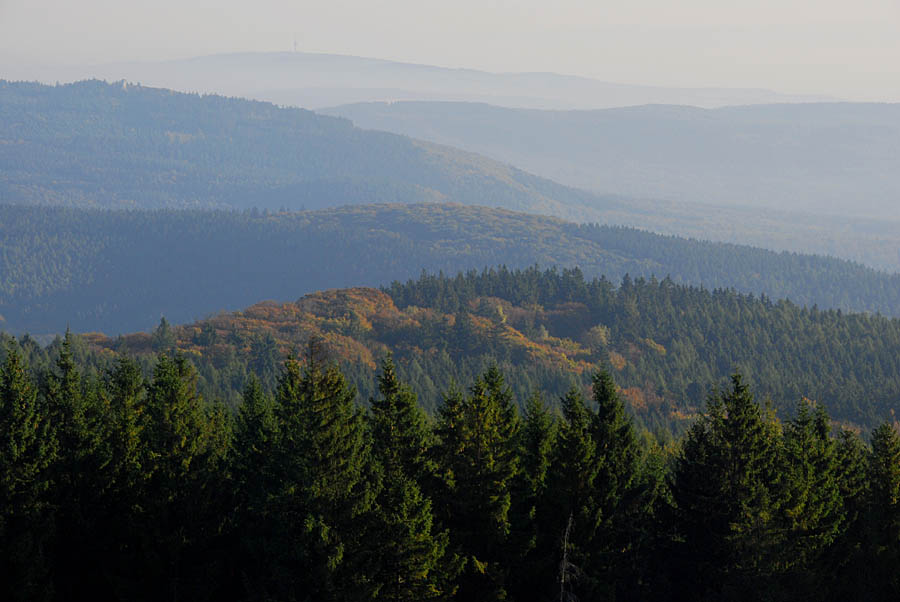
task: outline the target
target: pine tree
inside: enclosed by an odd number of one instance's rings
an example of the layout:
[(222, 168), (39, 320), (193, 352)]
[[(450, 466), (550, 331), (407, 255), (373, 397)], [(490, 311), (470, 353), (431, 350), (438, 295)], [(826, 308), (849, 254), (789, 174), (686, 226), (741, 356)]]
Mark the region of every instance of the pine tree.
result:
[(51, 568), (48, 548), (53, 526), (52, 508), (50, 504), (51, 484), (50, 470), (56, 453), (56, 442), (50, 426), (47, 410), (40, 401), (21, 356), (13, 345), (9, 345), (0, 372), (0, 572), (4, 576), (0, 581), (0, 598), (7, 600), (48, 600), (53, 593), (50, 575)]
[(510, 520), (511, 488), (518, 469), (518, 460), (515, 447), (518, 422), (511, 396), (498, 369), (493, 365), (473, 383), (467, 398), (453, 389), (446, 395), (436, 430), (439, 440), (435, 453), (444, 472), (444, 488), (438, 499), (441, 505), (441, 523), (450, 530), (451, 548), (467, 563), (458, 580), (459, 588), (456, 598), (460, 600), (494, 600), (507, 598), (505, 585), (510, 557)]
[(511, 580), (511, 592), (514, 599), (526, 598), (547, 585), (544, 577), (551, 569), (547, 566), (554, 563), (540, 555), (547, 547), (543, 540), (544, 532), (543, 526), (548, 510), (545, 506), (550, 481), (551, 465), (558, 432), (557, 419), (539, 395), (533, 394), (526, 402), (519, 438), (518, 451), (520, 458), (520, 471), (514, 481), (511, 512), (512, 534), (511, 538), (518, 555), (515, 560)]
[(373, 439), (374, 458), (380, 465), (382, 482), (376, 501), (372, 531), (375, 538), (369, 545), (374, 549), (367, 555), (374, 557), (378, 572), (375, 576), (380, 600), (410, 601), (433, 599), (442, 595), (440, 568), (448, 540), (447, 532), (436, 533), (433, 524), (431, 500), (423, 495), (421, 485), (428, 474), (433, 472), (428, 460), (429, 435), (426, 428), (425, 418), (413, 392), (398, 380), (392, 359), (388, 357), (382, 364), (382, 372), (378, 379), (380, 396), (370, 400), (370, 422)]
[(594, 584), (587, 581), (590, 577), (586, 572), (592, 565), (589, 547), (601, 520), (600, 510), (595, 486), (601, 467), (596, 456), (597, 449), (591, 434), (593, 416), (580, 391), (573, 386), (561, 400), (563, 419), (552, 457), (552, 467), (544, 497), (539, 502), (540, 535), (534, 555), (541, 565), (542, 592), (549, 596), (557, 587), (557, 577), (560, 560), (565, 554), (567, 565), (573, 572), (569, 589), (578, 592), (579, 598), (593, 591)]
[(870, 564), (872, 586), (877, 600), (896, 600), (900, 595), (900, 575), (896, 569), (900, 564), (900, 434), (893, 424), (884, 423), (873, 431), (869, 476), (870, 486), (868, 516), (868, 541), (867, 560)]
[(142, 441), (147, 420), (146, 388), (140, 367), (131, 359), (119, 358), (115, 366), (107, 372), (103, 394), (105, 398), (103, 405), (107, 409), (104, 426), (105, 437), (103, 454), (106, 459), (103, 470), (106, 487), (101, 500), (103, 514), (97, 524), (93, 537), (102, 541), (102, 559), (98, 564), (108, 590), (120, 598), (126, 594), (128, 588), (122, 586), (122, 582), (130, 578), (141, 539), (140, 532), (141, 527), (140, 516), (146, 493), (146, 471), (148, 458)]
[(674, 567), (673, 579), (680, 581), (682, 590), (695, 592), (697, 599), (720, 599), (724, 596), (740, 596), (749, 591), (765, 598), (764, 588), (772, 587), (772, 578), (775, 574), (778, 546), (782, 543), (775, 519), (779, 502), (776, 469), (778, 425), (765, 416), (739, 375), (732, 377), (732, 389), (709, 398), (706, 412), (689, 430), (676, 463), (672, 490), (681, 545), (676, 553), (681, 565)]
[(592, 543), (593, 581), (606, 589), (605, 597), (614, 597), (616, 588), (624, 592), (634, 592), (638, 568), (636, 558), (640, 542), (635, 535), (639, 530), (638, 525), (649, 519), (645, 513), (653, 500), (644, 499), (647, 492), (640, 484), (642, 451), (631, 421), (627, 415), (615, 383), (608, 371), (602, 370), (592, 377), (593, 398), (595, 409), (592, 419), (590, 435), (596, 449), (595, 455), (599, 470), (594, 486), (599, 509), (600, 525)]
[(103, 468), (108, 460), (103, 445), (105, 435), (104, 424), (107, 414), (98, 382), (83, 379), (76, 365), (72, 350), (73, 340), (71, 333), (67, 331), (61, 344), (55, 366), (46, 376), (48, 409), (59, 446), (53, 469), (55, 487), (56, 525), (54, 541), (55, 593), (62, 598), (80, 598), (90, 592), (96, 594), (99, 587), (97, 567), (104, 555), (101, 540), (90, 536), (98, 527), (102, 498), (108, 486), (108, 477)]
[(172, 352), (176, 345), (176, 339), (175, 334), (165, 317), (161, 317), (160, 322), (157, 328), (154, 332), (151, 340), (154, 351), (167, 354)]
[(197, 392), (197, 375), (187, 359), (180, 355), (173, 358), (160, 353), (147, 392), (147, 422), (142, 434), (142, 444), (147, 454), (144, 475), (146, 481), (145, 494), (139, 518), (140, 546), (133, 569), (128, 597), (134, 599), (205, 599), (217, 583), (212, 573), (218, 560), (211, 551), (223, 525), (221, 481), (229, 435), (229, 426), (221, 406), (208, 406)]
[(864, 544), (867, 531), (866, 519), (869, 494), (868, 472), (870, 459), (870, 450), (857, 434), (849, 430), (842, 430), (838, 436), (835, 450), (837, 470), (837, 478), (841, 501), (841, 512), (844, 520), (834, 543), (826, 553), (822, 563), (824, 590), (828, 592), (826, 599), (831, 600), (866, 599), (866, 593), (873, 585), (868, 573), (872, 568), (865, 555)]
[(266, 499), (277, 488), (277, 476), (272, 473), (272, 467), (269, 458), (276, 448), (279, 432), (278, 424), (275, 414), (275, 404), (271, 397), (263, 391), (258, 379), (251, 375), (244, 389), (242, 403), (238, 410), (234, 429), (233, 450), (229, 457), (240, 512), (256, 513), (264, 507)]
[(273, 545), (272, 582), (280, 589), (268, 593), (276, 599), (357, 600), (370, 598), (377, 589), (363, 558), (365, 530), (376, 490), (369, 441), (361, 413), (354, 401), (356, 394), (335, 365), (322, 365), (315, 343), (311, 343), (306, 366), (289, 357), (277, 392), (275, 413), (279, 430), (275, 458), (281, 486), (271, 502), (272, 519), (278, 522), (283, 535)]
[(839, 533), (844, 519), (838, 472), (836, 446), (830, 435), (830, 420), (821, 405), (813, 408), (808, 400), (803, 400), (799, 405), (796, 418), (788, 424), (784, 434), (783, 464), (780, 468), (783, 481), (784, 496), (781, 514), (787, 540), (782, 549), (782, 566), (788, 570), (784, 591), (792, 591), (795, 597), (820, 597), (824, 592), (816, 591), (822, 583), (819, 572), (820, 561)]
[(234, 513), (234, 535), (238, 552), (233, 572), (240, 575), (238, 584), (246, 589), (249, 599), (265, 599), (266, 583), (265, 579), (267, 546), (278, 526), (268, 517), (269, 501), (279, 488), (279, 473), (271, 457), (277, 450), (279, 432), (273, 399), (263, 391), (257, 378), (252, 375), (244, 388), (243, 402), (238, 411), (235, 423), (233, 443), (229, 459), (232, 478)]
[(431, 436), (427, 426), (426, 417), (417, 401), (416, 396), (408, 386), (400, 381), (392, 358), (388, 356), (382, 363), (382, 371), (378, 379), (379, 396), (370, 399), (371, 415), (370, 423), (373, 436), (374, 448), (382, 465), (386, 468), (396, 468), (418, 482), (424, 481), (435, 472), (436, 468), (430, 457)]

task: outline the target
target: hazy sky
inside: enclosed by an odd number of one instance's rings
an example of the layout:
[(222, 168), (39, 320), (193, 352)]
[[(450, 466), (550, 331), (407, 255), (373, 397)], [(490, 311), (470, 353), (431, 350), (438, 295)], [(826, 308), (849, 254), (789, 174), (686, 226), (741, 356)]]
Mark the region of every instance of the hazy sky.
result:
[(900, 101), (900, 0), (635, 0), (457, 0), (438, 2), (430, 0), (214, 0), (0, 0), (0, 77), (21, 77), (23, 65), (169, 59), (222, 52), (291, 50), (296, 35), (298, 50), (342, 53), (454, 67), (466, 67), (497, 71), (551, 71), (590, 76), (614, 82), (688, 86), (762, 87), (785, 92), (827, 94), (851, 99)]

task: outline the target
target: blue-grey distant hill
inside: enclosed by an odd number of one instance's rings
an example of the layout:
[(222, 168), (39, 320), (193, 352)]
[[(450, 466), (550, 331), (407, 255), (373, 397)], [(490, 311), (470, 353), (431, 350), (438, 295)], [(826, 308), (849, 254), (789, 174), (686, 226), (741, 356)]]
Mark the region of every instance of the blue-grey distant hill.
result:
[(166, 61), (113, 63), (42, 70), (24, 70), (15, 77), (51, 82), (97, 78), (109, 80), (124, 79), (148, 85), (192, 92), (225, 94), (311, 109), (355, 102), (405, 100), (445, 100), (485, 102), (505, 106), (558, 109), (593, 109), (651, 103), (680, 104), (711, 107), (727, 105), (824, 100), (820, 97), (784, 94), (763, 89), (703, 88), (680, 88), (612, 83), (590, 78), (552, 73), (495, 73), (471, 69), (450, 68), (336, 54), (293, 52), (229, 53)]
[(642, 106), (594, 111), (550, 111), (510, 109), (482, 104), (441, 102), (399, 102), (346, 105), (322, 112), (348, 117), (361, 127), (395, 132), (476, 152), (564, 184), (632, 197), (625, 211), (607, 206), (590, 215), (568, 214), (572, 218), (630, 225), (672, 234), (764, 246), (768, 248), (835, 255), (891, 271), (900, 271), (900, 215), (896, 208), (900, 193), (900, 104), (829, 103), (789, 104), (728, 107), (709, 110), (683, 106)]
[(504, 207), (527, 211), (568, 214), (573, 206), (601, 206), (605, 201), (598, 196), (553, 183), (483, 157), (389, 133), (367, 131), (354, 127), (350, 121), (256, 101), (179, 93), (168, 90), (93, 81), (57, 86), (0, 81), (0, 203), (120, 208), (267, 208), (310, 209), (358, 203), (443, 201)]
[(641, 106), (593, 111), (549, 111), (514, 109), (471, 103), (394, 102), (346, 105), (323, 112), (349, 118), (360, 127), (394, 132), (475, 152), (570, 186), (639, 197), (864, 217), (897, 219), (900, 196), (900, 104), (826, 103), (760, 105), (705, 109), (683, 106)]
[[(561, 185), (483, 156), (394, 134), (357, 128), (348, 120), (261, 102), (215, 96), (202, 96), (126, 84), (89, 81), (64, 86), (0, 82), (0, 203), (115, 208), (313, 209), (378, 202), (454, 202), (552, 215), (574, 221), (621, 224), (664, 233), (844, 257), (889, 270), (899, 269), (900, 227), (888, 220), (864, 221), (805, 214), (720, 207), (597, 194)], [(533, 138), (530, 147), (541, 146), (541, 138)]]
[(560, 220), (497, 209), (450, 204), (427, 203), (358, 206), (292, 213), (163, 210), (127, 211), (0, 205), (0, 330), (39, 333), (98, 330), (111, 334), (154, 327), (162, 316), (181, 323), (220, 310), (234, 310), (265, 299), (289, 300), (316, 290), (362, 285), (376, 286), (417, 276), (423, 269), (448, 273), (497, 265), (579, 267), (590, 277), (603, 275), (617, 283), (624, 275), (670, 277), (673, 282), (714, 288), (723, 287), (822, 308), (878, 312), (900, 317), (900, 275), (884, 274), (847, 261), (657, 235), (628, 228), (574, 224)]

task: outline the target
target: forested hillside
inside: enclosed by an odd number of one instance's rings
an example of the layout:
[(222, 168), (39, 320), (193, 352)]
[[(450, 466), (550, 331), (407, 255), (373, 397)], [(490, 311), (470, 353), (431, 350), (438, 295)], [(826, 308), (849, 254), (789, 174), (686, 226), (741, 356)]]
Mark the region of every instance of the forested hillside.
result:
[[(81, 207), (148, 208), (211, 208), (308, 209), (380, 202), (425, 202), (448, 201), (551, 215), (578, 222), (622, 224), (658, 232), (849, 258), (883, 269), (899, 270), (900, 230), (891, 222), (830, 219), (821, 215), (797, 215), (784, 211), (762, 215), (740, 208), (713, 208), (703, 205), (601, 195), (569, 188), (477, 155), (397, 135), (354, 128), (348, 121), (260, 102), (93, 81), (55, 87), (0, 81), (0, 204), (51, 204)], [(611, 159), (590, 167), (593, 173), (612, 174), (622, 171), (614, 165), (620, 154), (613, 150)], [(526, 138), (515, 145), (530, 149), (548, 146), (537, 137)], [(611, 148), (632, 142), (617, 136)], [(462, 137), (473, 128), (460, 127)], [(673, 144), (674, 155), (684, 153)]]
[(678, 432), (694, 418), (710, 388), (739, 370), (763, 398), (769, 398), (782, 416), (803, 396), (819, 401), (837, 421), (867, 430), (900, 408), (900, 321), (868, 315), (806, 309), (787, 302), (773, 302), (723, 290), (706, 291), (663, 281), (625, 278), (618, 288), (606, 280), (585, 280), (580, 271), (545, 272), (533, 268), (520, 272), (499, 270), (448, 277), (428, 276), (383, 290), (356, 288), (318, 292), (285, 304), (268, 302), (178, 327), (163, 320), (154, 332), (112, 337), (85, 335), (85, 350), (99, 370), (118, 352), (138, 357), (148, 364), (156, 352), (182, 350), (198, 367), (203, 394), (234, 406), (251, 373), (268, 389), (276, 386), (279, 363), (293, 350), (301, 350), (311, 338), (319, 338), (366, 398), (372, 392), (373, 372), (383, 355), (393, 353), (400, 373), (409, 381), (425, 408), (433, 412), (450, 384), (470, 381), (491, 362), (499, 363), (520, 403), (535, 391), (554, 401), (572, 386), (586, 386), (591, 371), (606, 365), (621, 385), (630, 410), (645, 426)]
[(472, 154), (387, 133), (361, 130), (346, 120), (260, 102), (93, 81), (57, 86), (0, 81), (0, 203), (49, 204), (84, 207), (155, 208), (159, 207), (309, 209), (359, 203), (449, 201), (550, 213), (565, 213), (567, 205), (605, 202), (600, 197), (571, 189)]
[(787, 298), (798, 304), (900, 316), (900, 276), (884, 274), (841, 260), (667, 237), (625, 228), (582, 225), (500, 210), (444, 204), (366, 206), (302, 213), (153, 211), (112, 211), (0, 206), (0, 328), (19, 333), (60, 333), (69, 325), (75, 331), (100, 330), (111, 334), (153, 328), (162, 314), (177, 324), (224, 310), (239, 309), (263, 299), (289, 300), (316, 290), (360, 285), (377, 286), (418, 275), (422, 269), (447, 272), (504, 264), (511, 267), (545, 266), (580, 267), (588, 277), (605, 276), (616, 282), (624, 275), (670, 277), (673, 282)]

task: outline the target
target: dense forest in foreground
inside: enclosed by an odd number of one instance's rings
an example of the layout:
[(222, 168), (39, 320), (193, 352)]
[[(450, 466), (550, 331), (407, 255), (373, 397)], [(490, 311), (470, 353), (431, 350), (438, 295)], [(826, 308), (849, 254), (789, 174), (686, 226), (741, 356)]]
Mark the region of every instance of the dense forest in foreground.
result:
[(436, 600), (483, 601), (616, 600), (667, 601), (896, 600), (900, 592), (900, 432), (888, 422), (876, 427), (868, 445), (850, 430), (835, 431), (823, 406), (801, 400), (789, 420), (778, 421), (767, 407), (758, 405), (740, 376), (708, 398), (703, 412), (679, 442), (665, 444), (641, 434), (631, 423), (610, 373), (594, 372), (589, 390), (569, 389), (552, 412), (539, 395), (517, 400), (495, 365), (463, 385), (445, 390), (433, 418), (425, 415), (387, 357), (381, 362), (375, 393), (364, 410), (337, 365), (321, 358), (316, 340), (282, 363), (272, 394), (251, 378), (236, 413), (197, 394), (197, 374), (184, 354), (158, 354), (146, 379), (135, 362), (123, 357), (97, 377), (82, 376), (69, 337), (59, 343), (51, 366), (33, 377), (17, 347), (8, 344), (0, 376), (0, 595), (6, 600), (278, 600), (287, 601)]
[(447, 272), (503, 264), (517, 269), (538, 265), (579, 266), (588, 277), (669, 277), (673, 282), (715, 289), (722, 287), (821, 308), (900, 315), (900, 275), (890, 275), (836, 259), (667, 237), (627, 228), (577, 224), (497, 209), (447, 204), (393, 204), (294, 213), (149, 211), (105, 211), (0, 205), (0, 327), (10, 332), (61, 333), (69, 326), (76, 331), (101, 331), (111, 334), (154, 328), (162, 315), (177, 324), (223, 310), (236, 310), (263, 299), (288, 300), (318, 290), (351, 286), (380, 286), (415, 275), (422, 269)]

